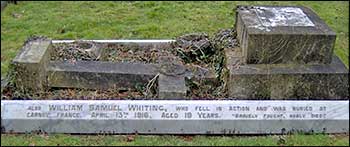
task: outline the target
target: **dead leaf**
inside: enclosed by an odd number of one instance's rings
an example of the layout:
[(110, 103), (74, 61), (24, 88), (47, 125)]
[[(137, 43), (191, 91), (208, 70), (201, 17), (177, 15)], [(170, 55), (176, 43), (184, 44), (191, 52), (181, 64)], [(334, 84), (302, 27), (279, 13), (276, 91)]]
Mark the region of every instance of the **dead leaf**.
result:
[(193, 137), (191, 136), (185, 136), (182, 138), (186, 141), (192, 141), (193, 139)]
[(135, 135), (128, 135), (126, 140), (127, 142), (131, 142), (135, 140)]

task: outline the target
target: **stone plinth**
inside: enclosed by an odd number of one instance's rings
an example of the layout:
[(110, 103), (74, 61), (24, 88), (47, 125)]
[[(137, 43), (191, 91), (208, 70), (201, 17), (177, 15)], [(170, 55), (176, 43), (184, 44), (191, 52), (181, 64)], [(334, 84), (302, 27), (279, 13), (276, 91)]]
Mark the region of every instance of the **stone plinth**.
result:
[(349, 71), (339, 59), (338, 57), (334, 56), (331, 64), (309, 65), (285, 64), (253, 64), (241, 65), (235, 68), (231, 66), (229, 69), (229, 81), (228, 86), (229, 96), (241, 99), (349, 99), (349, 92), (348, 75)]
[(159, 98), (162, 99), (182, 99), (185, 97), (186, 97), (187, 88), (185, 84), (185, 80), (184, 76), (173, 76), (160, 74), (159, 77), (158, 81), (159, 89), (158, 87), (159, 93)]
[(237, 33), (242, 49), (243, 61), (249, 64), (276, 64), (274, 63), (311, 64), (318, 63), (327, 64), (331, 63), (334, 44), (335, 44), (336, 34), (326, 25), (324, 21), (319, 18), (313, 11), (305, 7), (257, 6), (238, 6), (236, 14), (236, 25)]
[(46, 74), (45, 69), (50, 59), (50, 50), (51, 40), (42, 38), (40, 38), (35, 40), (27, 41), (21, 50), (13, 60), (12, 63), (14, 66), (16, 75), (16, 79), (15, 82), (18, 87), (21, 88), (21, 87), (29, 90), (37, 90), (42, 89), (45, 87), (46, 83)]

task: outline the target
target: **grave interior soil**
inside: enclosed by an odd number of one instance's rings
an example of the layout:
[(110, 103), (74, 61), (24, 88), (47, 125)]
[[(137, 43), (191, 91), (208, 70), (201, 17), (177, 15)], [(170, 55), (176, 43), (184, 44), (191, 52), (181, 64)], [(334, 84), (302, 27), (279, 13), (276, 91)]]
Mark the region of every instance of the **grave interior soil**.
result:
[(175, 56), (167, 50), (156, 48), (142, 47), (135, 44), (123, 45), (125, 44), (115, 44), (101, 43), (82, 41), (76, 41), (72, 43), (61, 43), (53, 44), (52, 47), (53, 52), (51, 54), (51, 60), (66, 61), (72, 62), (77, 61), (98, 61), (119, 62), (123, 62), (144, 63), (159, 63), (159, 56)]
[[(83, 41), (76, 41), (72, 43), (62, 43), (52, 44), (51, 60), (72, 62), (79, 61), (98, 61), (119, 62), (160, 63), (159, 58), (161, 56), (175, 57), (180, 59), (179, 62), (189, 68), (193, 68), (197, 67), (204, 68), (215, 71), (217, 77), (212, 80), (207, 80), (191, 78), (186, 78), (186, 85), (188, 88), (186, 99), (222, 99), (227, 97), (225, 78), (226, 71), (224, 65), (224, 54), (223, 50), (226, 48), (232, 48), (239, 45), (236, 39), (236, 33), (234, 29), (224, 29), (219, 31), (211, 38), (204, 33), (192, 33), (177, 37), (175, 42), (171, 44), (171, 48), (144, 48), (136, 46), (119, 44), (109, 44), (95, 43)], [(121, 87), (104, 90), (81, 89), (73, 88), (51, 88), (44, 91), (39, 91), (35, 92), (17, 88), (12, 81), (14, 80), (13, 74), (8, 74), (6, 86), (1, 89), (2, 95), (1, 99), (87, 99), (91, 100), (100, 99), (157, 99), (157, 83), (150, 87), (146, 87), (147, 82), (143, 85), (138, 85), (133, 88), (125, 88)]]

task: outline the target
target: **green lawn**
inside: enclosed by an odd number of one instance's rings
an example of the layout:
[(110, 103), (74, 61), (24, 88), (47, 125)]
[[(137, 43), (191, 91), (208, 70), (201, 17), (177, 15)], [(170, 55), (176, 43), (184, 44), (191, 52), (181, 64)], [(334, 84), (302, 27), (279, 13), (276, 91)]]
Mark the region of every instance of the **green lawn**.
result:
[[(15, 56), (27, 38), (32, 35), (44, 35), (56, 39), (167, 39), (192, 32), (205, 32), (211, 35), (221, 28), (228, 28), (233, 27), (234, 21), (234, 8), (238, 5), (299, 5), (306, 6), (314, 10), (337, 34), (337, 38), (335, 48), (335, 52), (348, 67), (349, 65), (349, 2), (252, 2), (134, 2), (53, 2), (20, 2), (16, 5), (9, 4), (1, 14), (1, 72), (2, 76), (7, 72), (9, 63)], [(34, 135), (1, 135), (1, 145), (113, 145), (223, 145), (279, 145), (278, 136), (267, 136), (245, 137), (240, 136), (232, 137), (218, 137), (196, 136), (187, 138), (176, 136), (136, 136), (134, 141), (127, 142), (125, 136), (87, 136), (53, 135), (46, 136)], [(349, 145), (349, 136), (337, 137), (326, 135), (292, 135), (285, 138), (285, 145)]]
[(298, 146), (302, 145), (311, 146), (349, 146), (349, 136), (345, 135), (332, 136), (326, 135), (301, 135), (279, 136), (250, 136), (252, 137), (244, 136), (175, 136), (166, 135), (162, 136), (155, 136), (151, 135), (147, 136), (143, 135), (132, 136), (118, 135), (100, 136), (102, 135), (91, 136), (93, 135), (88, 136), (66, 135), (61, 134), (57, 135), (1, 135), (1, 145), (63, 145), (118, 145), (122, 146), (127, 145), (174, 145), (178, 146), (185, 145), (200, 145), (204, 146), (206, 145), (210, 146), (225, 145), (250, 146), (274, 146), (279, 145)]

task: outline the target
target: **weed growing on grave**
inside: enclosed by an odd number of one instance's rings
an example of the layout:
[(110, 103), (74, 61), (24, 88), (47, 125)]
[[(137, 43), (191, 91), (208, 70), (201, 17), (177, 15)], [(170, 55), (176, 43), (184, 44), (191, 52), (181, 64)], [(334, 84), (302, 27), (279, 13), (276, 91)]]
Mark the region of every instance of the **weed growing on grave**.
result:
[(192, 34), (188, 34), (178, 37), (176, 40), (173, 44), (174, 51), (176, 55), (180, 57), (186, 63), (194, 63), (200, 65), (206, 64), (210, 62), (210, 57), (215, 53), (211, 45), (208, 35), (204, 33), (190, 33)]
[(236, 39), (236, 31), (233, 29), (220, 29), (210, 40), (207, 34), (201, 33), (195, 33), (184, 35), (178, 38), (173, 45), (177, 55), (186, 63), (191, 67), (199, 66), (201, 68), (213, 69), (215, 72), (216, 79), (210, 81), (198, 79), (186, 79), (186, 86), (189, 87), (189, 91), (187, 93), (187, 97), (192, 98), (210, 98), (208, 99), (217, 98), (215, 99), (227, 97), (227, 91), (225, 82), (227, 78), (227, 72), (225, 75), (226, 68), (224, 64), (225, 58), (224, 53), (224, 49), (232, 49), (239, 45)]

